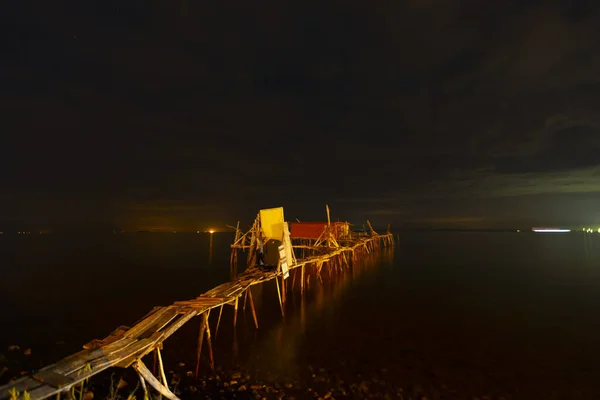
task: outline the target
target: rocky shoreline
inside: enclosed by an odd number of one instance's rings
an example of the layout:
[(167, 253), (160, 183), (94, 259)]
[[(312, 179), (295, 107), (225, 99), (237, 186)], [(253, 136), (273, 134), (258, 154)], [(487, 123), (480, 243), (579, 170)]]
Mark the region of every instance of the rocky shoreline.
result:
[[(500, 400), (509, 398), (493, 396), (461, 396), (446, 387), (426, 387), (420, 386), (400, 387), (396, 384), (397, 380), (385, 367), (367, 377), (360, 374), (347, 373), (342, 365), (338, 371), (310, 366), (303, 368), (301, 372), (290, 376), (279, 376), (275, 374), (261, 373), (261, 377), (254, 377), (251, 372), (241, 368), (226, 370), (218, 367), (215, 373), (202, 376), (196, 379), (189, 365), (180, 362), (176, 367), (166, 373), (172, 391), (183, 400), (190, 399), (372, 399), (400, 399), (413, 400), (436, 399), (461, 399)], [(136, 374), (131, 370), (117, 369), (101, 374), (85, 384), (82, 396), (76, 391), (76, 399), (90, 400), (94, 399), (121, 400), (132, 399), (132, 395), (142, 400), (144, 396)], [(41, 365), (42, 360), (36, 360), (30, 349), (11, 345), (4, 354), (0, 353), (0, 384), (5, 384), (33, 371), (33, 365)]]

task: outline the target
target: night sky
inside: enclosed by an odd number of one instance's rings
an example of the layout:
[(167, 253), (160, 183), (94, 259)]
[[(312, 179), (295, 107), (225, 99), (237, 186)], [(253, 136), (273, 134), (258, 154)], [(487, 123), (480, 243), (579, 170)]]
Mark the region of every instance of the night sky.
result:
[(468, 1), (464, 0), (352, 1), (203, 1), (199, 0), (39, 1), (8, 0), (0, 14), (0, 184), (0, 230), (102, 228), (192, 230), (252, 221), (258, 209), (284, 205), (287, 219), (324, 219), (324, 204), (331, 206), (333, 219), (408, 227), (504, 228), (538, 225), (600, 224), (600, 9), (599, 1)]

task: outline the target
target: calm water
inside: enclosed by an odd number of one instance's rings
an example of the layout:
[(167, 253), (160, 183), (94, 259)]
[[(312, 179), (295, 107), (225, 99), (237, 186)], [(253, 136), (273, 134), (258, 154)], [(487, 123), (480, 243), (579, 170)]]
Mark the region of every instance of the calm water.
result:
[[(397, 387), (418, 388), (463, 396), (502, 395), (506, 398), (598, 398), (600, 394), (600, 316), (600, 235), (507, 233), (443, 233), (403, 233), (394, 251), (385, 251), (368, 259), (352, 273), (326, 280), (321, 284), (313, 280), (304, 298), (296, 291), (289, 294), (285, 320), (281, 317), (274, 282), (253, 289), (261, 329), (254, 330), (250, 310), (241, 311), (235, 336), (230, 307), (225, 310), (215, 345), (216, 364), (224, 368), (243, 368), (258, 377), (287, 376), (305, 377), (311, 368), (350, 379), (384, 379)], [(153, 307), (195, 296), (228, 279), (229, 234), (215, 234), (212, 264), (208, 263), (208, 236), (200, 234), (132, 234), (99, 236), (52, 236), (0, 237), (0, 308), (3, 320), (0, 342), (4, 350), (10, 343), (30, 347), (46, 362), (75, 350), (91, 338), (103, 338), (118, 325), (133, 323)], [(181, 362), (193, 364), (198, 323), (192, 321), (164, 345), (169, 366)], [(216, 313), (210, 316), (214, 328)]]

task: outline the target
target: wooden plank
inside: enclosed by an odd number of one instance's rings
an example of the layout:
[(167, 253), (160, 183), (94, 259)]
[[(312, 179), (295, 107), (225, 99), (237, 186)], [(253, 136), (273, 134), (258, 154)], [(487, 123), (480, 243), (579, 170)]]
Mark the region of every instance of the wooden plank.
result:
[(201, 295), (196, 298), (196, 300), (204, 299), (214, 301), (225, 301), (229, 300), (225, 297), (218, 297)]
[(69, 374), (73, 381), (69, 386), (65, 386), (59, 389), (47, 384), (38, 387), (30, 391), (29, 394), (32, 400), (43, 399), (54, 395), (73, 386), (94, 375), (112, 366), (118, 365), (118, 361), (122, 360), (129, 353), (140, 353), (146, 346), (153, 344), (146, 339), (136, 342), (133, 346), (129, 346), (114, 353), (110, 356), (99, 358), (91, 362), (89, 368), (78, 373), (76, 372)]
[(196, 307), (201, 306), (206, 306), (210, 307), (219, 305), (230, 300), (226, 297), (201, 297), (192, 300), (178, 301), (173, 304), (176, 306), (192, 306)]
[(103, 359), (98, 359), (91, 363), (93, 368), (98, 367), (102, 367), (107, 364), (110, 366), (126, 367), (130, 365), (127, 361), (131, 358), (141, 357), (145, 350), (149, 349), (151, 351), (156, 341), (151, 338), (145, 338), (135, 342), (133, 345), (112, 354)]
[(124, 351), (126, 349), (137, 342), (137, 340), (133, 338), (124, 338), (92, 351), (83, 351), (62, 360), (54, 366), (54, 372), (61, 373), (67, 375), (74, 373), (83, 368), (89, 363), (104, 357), (109, 357), (118, 352)]
[(148, 354), (153, 350), (155, 346), (160, 344), (169, 337), (187, 322), (198, 314), (196, 310), (189, 310), (187, 313), (180, 317), (172, 324), (163, 330), (155, 333), (149, 338), (143, 340), (149, 340), (155, 345), (146, 347), (140, 352), (138, 352), (120, 362), (118, 366), (124, 368), (129, 367), (132, 363)]
[(115, 329), (110, 335), (103, 339), (95, 339), (83, 345), (83, 349), (95, 349), (107, 345), (116, 341), (122, 338), (124, 333), (130, 329), (130, 327), (122, 325)]
[(75, 381), (71, 377), (54, 372), (50, 370), (35, 373), (33, 376), (34, 379), (42, 383), (50, 385), (56, 388), (61, 388), (70, 385)]
[(146, 319), (159, 310), (163, 308), (162, 306), (155, 306), (141, 318), (134, 322), (132, 326), (134, 326)]
[(198, 315), (198, 312), (194, 310), (190, 310), (185, 314), (178, 319), (178, 320), (162, 331), (155, 334), (156, 340), (161, 343), (175, 332), (191, 319), (197, 315)]
[(146, 338), (152, 336), (155, 332), (159, 331), (177, 316), (179, 313), (177, 308), (171, 308), (157, 319), (151, 324), (147, 326), (145, 330), (141, 332), (136, 336), (139, 338)]
[(160, 307), (162, 308), (153, 313), (148, 317), (138, 323), (124, 334), (125, 337), (137, 337), (142, 332), (146, 330), (146, 329), (163, 315), (169, 311), (169, 307)]
[(11, 397), (9, 393), (10, 390), (14, 389), (21, 393), (25, 390), (29, 392), (34, 389), (41, 386), (40, 382), (35, 380), (32, 376), (27, 376), (6, 384), (0, 387), (0, 400), (8, 399)]
[(196, 310), (198, 313), (202, 313), (206, 311), (211, 308), (213, 307), (209, 305), (193, 304), (190, 304), (185, 306), (185, 308), (189, 310), (190, 309)]
[(102, 346), (105, 339), (94, 339), (89, 342), (83, 345), (83, 348), (87, 350), (96, 349)]
[(130, 327), (123, 325), (121, 325), (112, 332), (111, 333), (109, 336), (120, 336), (122, 335), (130, 329), (131, 329)]

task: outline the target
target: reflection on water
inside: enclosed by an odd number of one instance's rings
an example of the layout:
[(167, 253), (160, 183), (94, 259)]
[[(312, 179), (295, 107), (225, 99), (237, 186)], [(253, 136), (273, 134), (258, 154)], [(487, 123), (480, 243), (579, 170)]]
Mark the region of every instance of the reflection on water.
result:
[(580, 234), (577, 236), (583, 237), (585, 258), (587, 262), (592, 262), (597, 261), (600, 255), (599, 253), (600, 249), (600, 234)]
[(214, 232), (210, 231), (209, 234), (209, 254), (208, 263), (211, 264), (212, 264), (213, 251), (213, 236)]
[[(322, 283), (316, 276), (316, 269), (312, 267), (305, 270), (306, 277), (313, 283), (305, 288), (304, 295), (300, 290), (300, 269), (292, 270), (290, 276), (286, 281), (287, 300), (285, 304), (285, 317), (282, 317), (279, 307), (276, 284), (274, 280), (252, 287), (252, 295), (258, 316), (259, 330), (255, 329), (249, 310), (245, 312), (245, 307), (241, 306), (237, 330), (225, 333), (225, 329), (230, 330), (232, 318), (231, 313), (224, 318), (226, 328), (220, 328), (224, 333), (216, 342), (217, 363), (226, 368), (234, 368), (241, 364), (257, 378), (265, 378), (271, 376), (290, 376), (297, 373), (302, 366), (298, 352), (302, 350), (307, 331), (312, 326), (325, 322), (335, 314), (348, 291), (359, 284), (363, 276), (373, 274), (378, 268), (392, 268), (394, 253), (393, 247), (377, 253), (365, 256), (360, 262), (347, 269), (332, 269), (331, 276), (324, 267), (322, 271)], [(329, 325), (331, 331), (335, 330), (334, 326)], [(181, 352), (179, 357), (186, 357)]]
[[(383, 268), (391, 266), (394, 254), (394, 248), (383, 249), (380, 253), (367, 256), (353, 267), (329, 274), (323, 268), (323, 284), (313, 284), (303, 296), (299, 290), (287, 292), (291, 299), (288, 300), (285, 320), (277, 325), (252, 348), (253, 354), (260, 364), (269, 366), (269, 372), (281, 375), (293, 373), (299, 366), (297, 353), (301, 350), (301, 343), (306, 337), (307, 321), (329, 320), (339, 307), (345, 293), (365, 274), (372, 272), (376, 268)], [(306, 271), (312, 278), (313, 282), (317, 282), (314, 269)], [(333, 325), (329, 324), (330, 331), (335, 329)], [(294, 274), (300, 274), (300, 270), (294, 270)], [(269, 357), (267, 362), (265, 357)]]

